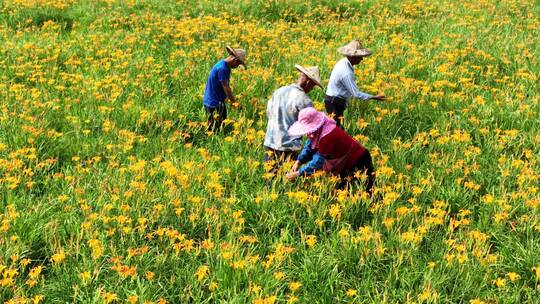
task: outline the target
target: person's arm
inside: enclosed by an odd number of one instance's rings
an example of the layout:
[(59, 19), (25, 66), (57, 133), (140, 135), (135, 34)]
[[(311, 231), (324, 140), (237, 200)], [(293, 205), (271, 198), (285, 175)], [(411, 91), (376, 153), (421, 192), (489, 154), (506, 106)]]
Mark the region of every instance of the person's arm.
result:
[(374, 96), (363, 92), (359, 90), (355, 82), (354, 75), (353, 73), (348, 73), (343, 79), (343, 83), (348, 91), (352, 94), (353, 97), (358, 98), (364, 100), (374, 99), (380, 101), (385, 99), (385, 95), (380, 95)]
[(368, 100), (373, 97), (372, 95), (362, 92), (359, 90), (355, 82), (354, 74), (352, 72), (350, 73), (345, 73), (347, 74), (343, 77), (342, 81), (346, 89), (350, 92), (353, 97), (358, 98), (364, 100)]
[(325, 159), (322, 155), (317, 152), (313, 154), (313, 156), (310, 162), (309, 162), (301, 168), (298, 172), (299, 172), (299, 176), (303, 176), (306, 177), (311, 175), (316, 171), (322, 169)]
[(236, 100), (234, 96), (231, 87), (230, 89), (229, 81), (227, 80), (223, 80), (225, 81), (220, 81), (223, 89), (229, 100), (232, 103), (236, 102)]
[[(308, 176), (312, 174), (318, 169), (322, 168), (324, 162), (324, 158), (318, 153), (316, 149), (311, 149), (311, 140), (307, 140), (302, 150), (292, 168), (290, 172), (286, 174), (286, 178), (290, 180), (294, 180), (297, 176)], [(297, 169), (304, 163), (308, 163), (299, 170)]]
[(297, 160), (298, 165), (304, 164), (305, 163), (311, 160), (316, 151), (316, 150), (311, 148), (311, 140), (308, 139), (305, 143), (303, 148), (300, 154), (298, 155)]

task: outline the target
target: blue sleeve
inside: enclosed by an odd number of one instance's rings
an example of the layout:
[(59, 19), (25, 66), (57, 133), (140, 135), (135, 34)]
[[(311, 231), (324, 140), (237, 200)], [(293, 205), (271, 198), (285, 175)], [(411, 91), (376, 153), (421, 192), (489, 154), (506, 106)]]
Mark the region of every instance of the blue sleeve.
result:
[(307, 162), (311, 160), (313, 155), (316, 151), (315, 149), (311, 149), (311, 140), (307, 140), (305, 143), (303, 148), (300, 154), (298, 155), (297, 160), (302, 164)]
[(308, 163), (299, 170), (300, 176), (309, 176), (313, 174), (316, 171), (322, 168), (324, 163), (325, 159), (322, 155), (317, 152), (313, 155), (313, 156), (310, 162)]
[(223, 67), (223, 68), (218, 69), (217, 73), (218, 75), (218, 80), (221, 82), (226, 81), (228, 82), (230, 78), (230, 70), (227, 70), (229, 69)]

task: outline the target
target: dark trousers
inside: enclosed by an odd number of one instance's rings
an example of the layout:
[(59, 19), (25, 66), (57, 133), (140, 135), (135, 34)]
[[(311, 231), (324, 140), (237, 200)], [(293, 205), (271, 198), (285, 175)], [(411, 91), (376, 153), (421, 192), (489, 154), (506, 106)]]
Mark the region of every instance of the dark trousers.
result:
[(213, 130), (218, 129), (222, 126), (223, 120), (227, 119), (227, 111), (225, 103), (221, 102), (217, 107), (212, 107), (204, 106), (207, 117), (207, 123), (209, 132), (210, 131), (215, 131)]
[(334, 97), (326, 95), (324, 100), (325, 104), (325, 108), (328, 115), (334, 119), (336, 121), (336, 125), (342, 129), (343, 129), (342, 125), (344, 117), (344, 113), (346, 106), (346, 100), (342, 99), (343, 98)]
[(340, 174), (340, 182), (336, 186), (337, 189), (342, 189), (346, 187), (348, 181), (352, 182), (359, 179), (354, 175), (357, 175), (357, 171), (367, 175), (366, 186), (366, 191), (371, 197), (372, 193), (372, 189), (375, 181), (375, 173), (373, 165), (371, 155), (367, 149), (357, 161), (353, 167)]
[(298, 152), (296, 151), (283, 151), (275, 150), (271, 148), (264, 146), (265, 152), (265, 162), (267, 163), (271, 163), (271, 167), (269, 171), (270, 172), (274, 173), (277, 171), (280, 164), (288, 160), (296, 160), (298, 156)]

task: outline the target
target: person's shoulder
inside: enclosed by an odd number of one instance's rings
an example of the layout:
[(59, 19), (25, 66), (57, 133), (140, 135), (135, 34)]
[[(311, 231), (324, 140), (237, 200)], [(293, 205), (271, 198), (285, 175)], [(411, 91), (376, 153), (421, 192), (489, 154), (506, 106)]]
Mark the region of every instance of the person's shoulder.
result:
[(345, 57), (344, 57), (337, 61), (336, 66), (343, 67), (347, 67), (348, 65), (348, 59)]
[(275, 96), (276, 96), (280, 95), (285, 94), (291, 91), (292, 87), (292, 85), (285, 85), (287, 86), (282, 86), (275, 90), (273, 94)]
[(298, 86), (293, 84), (294, 85), (291, 85), (287, 86), (287, 90), (288, 90), (291, 97), (298, 98), (303, 98), (308, 97), (306, 93), (299, 87)]
[(327, 135), (328, 136), (323, 137), (321, 140), (325, 138), (330, 139), (332, 139), (336, 137), (348, 136), (347, 133), (340, 128), (336, 126), (335, 126), (333, 130), (330, 131)]
[(223, 70), (227, 70), (227, 66), (224, 60), (222, 60), (218, 61), (214, 66), (213, 69)]

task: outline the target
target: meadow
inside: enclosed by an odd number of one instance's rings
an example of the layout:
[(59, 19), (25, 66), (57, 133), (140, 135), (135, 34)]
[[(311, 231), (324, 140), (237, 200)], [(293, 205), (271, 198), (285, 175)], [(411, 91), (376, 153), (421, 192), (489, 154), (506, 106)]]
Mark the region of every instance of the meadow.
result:
[[(0, 10), (0, 303), (521, 303), (540, 302), (540, 62), (540, 2), (527, 0), (474, 1), (382, 0), (334, 1), (267, 0), (212, 1), (178, 0), (2, 0)], [(372, 152), (377, 173), (375, 196), (369, 199), (357, 186), (348, 192), (333, 190), (334, 177), (322, 175), (289, 183), (284, 177), (290, 162), (275, 176), (267, 174), (262, 145), (266, 126), (265, 105), (275, 88), (295, 82), (298, 75), (293, 64), (318, 65), (325, 86), (334, 63), (341, 58), (336, 49), (356, 38), (374, 52), (356, 68), (357, 83), (364, 92), (386, 94), (386, 102), (352, 100), (346, 112), (345, 129)], [(207, 74), (216, 61), (226, 56), (225, 45), (246, 48), (248, 69), (234, 69), (230, 81), (240, 105), (228, 105), (227, 131), (207, 134), (202, 97)], [(309, 95), (322, 110), (324, 91), (316, 88)]]

